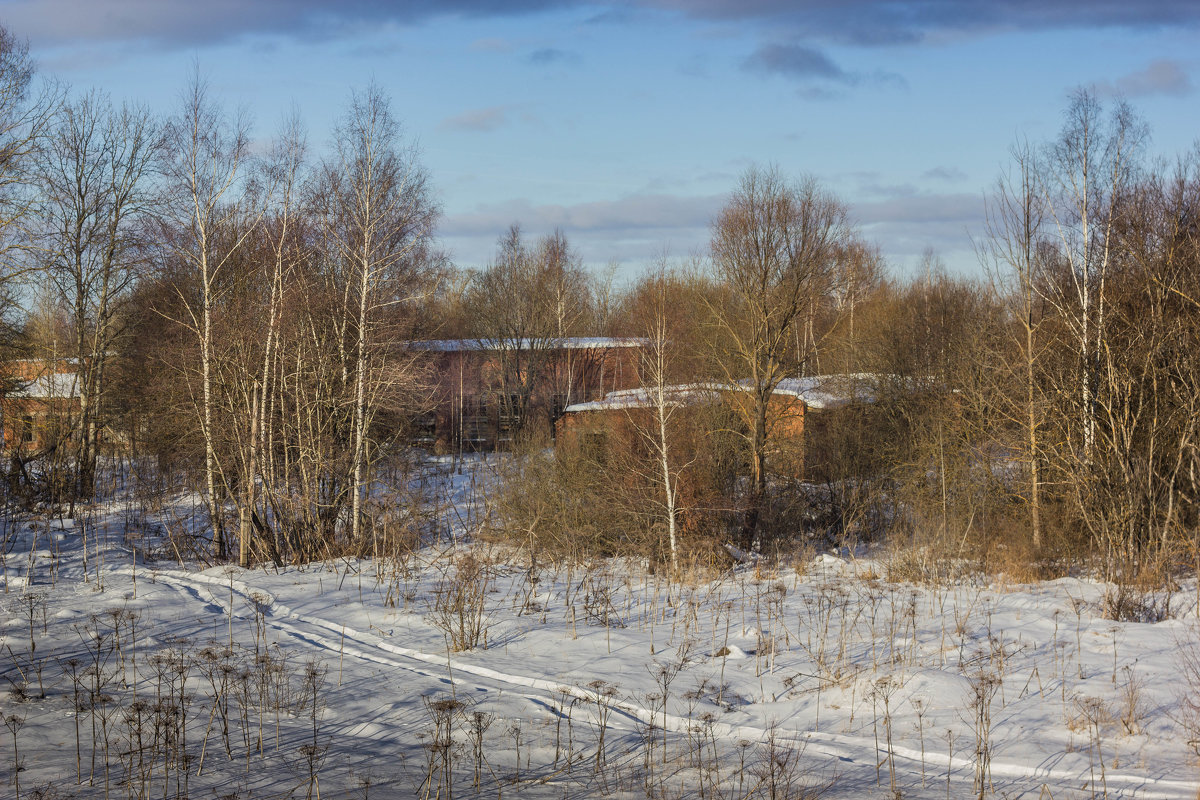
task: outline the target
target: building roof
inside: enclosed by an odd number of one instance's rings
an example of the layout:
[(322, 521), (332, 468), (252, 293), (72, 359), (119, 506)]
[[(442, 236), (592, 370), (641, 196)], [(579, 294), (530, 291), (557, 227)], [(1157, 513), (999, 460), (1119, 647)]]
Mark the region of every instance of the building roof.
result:
[(52, 359), (25, 358), (6, 361), (0, 364), (0, 376), (7, 389), (6, 396), (13, 398), (31, 398), (44, 399), (75, 398), (79, 397), (77, 359), (70, 358)]
[[(773, 392), (777, 395), (795, 397), (803, 401), (806, 407), (814, 410), (836, 408), (855, 401), (870, 402), (873, 398), (871, 384), (875, 376), (867, 374), (845, 374), (782, 379)], [(629, 409), (653, 407), (657, 402), (651, 387), (641, 387), (607, 393), (602, 400), (572, 404), (565, 409), (565, 413)], [(670, 385), (664, 388), (665, 398), (670, 405), (687, 405), (699, 402), (712, 402), (723, 392), (731, 391), (732, 386), (718, 381)], [(743, 380), (738, 386), (743, 389), (749, 389), (748, 381)]]
[(874, 398), (873, 386), (878, 376), (865, 373), (841, 374), (782, 379), (775, 390), (775, 394), (784, 394), (801, 398), (809, 409), (825, 409), (836, 408), (854, 402), (872, 402)]
[(8, 397), (48, 399), (79, 397), (77, 378), (76, 373), (56, 373), (44, 374), (26, 382), (22, 382), (18, 386), (8, 393)]
[(648, 343), (648, 339), (633, 337), (564, 337), (562, 338), (491, 338), (434, 340), (414, 341), (407, 344), (410, 349), (434, 352), (456, 352), (489, 351), (503, 349), (519, 350), (582, 349), (606, 349), (640, 347)]
[[(616, 410), (653, 407), (657, 404), (653, 388), (641, 387), (633, 389), (620, 390), (609, 393), (601, 400), (571, 404), (565, 408), (564, 413)], [(663, 387), (666, 402), (670, 405), (687, 405), (699, 402), (711, 402), (717, 398), (719, 392), (729, 389), (727, 385), (713, 382), (671, 385)]]

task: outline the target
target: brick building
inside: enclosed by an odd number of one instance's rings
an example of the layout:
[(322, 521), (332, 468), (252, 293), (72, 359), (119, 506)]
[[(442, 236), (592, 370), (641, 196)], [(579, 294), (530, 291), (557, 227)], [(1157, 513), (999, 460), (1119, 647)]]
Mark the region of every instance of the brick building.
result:
[[(829, 375), (784, 379), (776, 387), (768, 407), (768, 422), (775, 451), (772, 461), (777, 471), (796, 478), (821, 479), (825, 470), (824, 460), (829, 449), (826, 439), (831, 435), (843, 410), (870, 399), (871, 375)], [(557, 425), (558, 439), (594, 449), (613, 436), (631, 442), (637, 429), (651, 430), (657, 396), (645, 387), (611, 391), (598, 400), (575, 403), (567, 407)], [(737, 405), (749, 401), (746, 389), (723, 383), (710, 382), (665, 386), (664, 398), (671, 406), (722, 405), (737, 413)]]
[(426, 372), (434, 388), (428, 410), (415, 422), (415, 441), (442, 452), (503, 449), (509, 447), (520, 432), (553, 436), (556, 422), (571, 404), (600, 399), (607, 393), (636, 387), (639, 383), (638, 360), (644, 340), (633, 338), (576, 337), (538, 340), (528, 339), (466, 339), (411, 342), (408, 346)]
[(3, 437), (0, 448), (6, 455), (16, 452), (35, 452), (57, 443), (70, 434), (72, 419), (79, 413), (80, 403), (75, 362), (71, 360), (48, 361), (37, 359), (23, 359), (7, 363), (1, 368), (3, 373), (0, 396), (0, 427)]

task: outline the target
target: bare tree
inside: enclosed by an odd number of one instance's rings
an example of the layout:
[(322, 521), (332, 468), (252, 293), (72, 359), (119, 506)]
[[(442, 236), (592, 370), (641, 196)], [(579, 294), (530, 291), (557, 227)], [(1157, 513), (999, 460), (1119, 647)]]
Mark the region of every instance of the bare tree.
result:
[[(1036, 370), (1043, 345), (1038, 337), (1043, 305), (1037, 286), (1045, 284), (1042, 272), (1045, 212), (1034, 153), (1027, 144), (1022, 143), (1012, 148), (1013, 170), (999, 180), (987, 204), (986, 240), (980, 245), (980, 256), (991, 269), (994, 289), (1010, 304), (1012, 316), (1016, 323), (1022, 402), (1013, 415), (1025, 432), (1023, 458), (1028, 468), (1030, 525), (1034, 548), (1042, 545), (1041, 515), (1041, 479), (1040, 424), (1042, 415), (1041, 382)], [(1007, 393), (1001, 392), (997, 396), (1003, 400)]]
[(1059, 245), (1059, 251), (1068, 269), (1067, 280), (1049, 284), (1047, 300), (1053, 303), (1076, 341), (1079, 367), (1075, 381), (1079, 399), (1079, 445), (1084, 461), (1092, 457), (1095, 439), (1096, 412), (1094, 397), (1099, 367), (1098, 356), (1104, 349), (1105, 323), (1105, 286), (1114, 255), (1113, 246), (1121, 196), (1134, 178), (1137, 158), (1148, 131), (1127, 103), (1118, 102), (1108, 117), (1100, 100), (1091, 91), (1079, 90), (1072, 96), (1060, 136), (1048, 146), (1041, 161), (1038, 179)]
[(146, 109), (127, 106), (115, 110), (107, 97), (94, 91), (61, 107), (37, 158), (37, 176), (44, 198), (40, 212), (45, 273), (72, 314), (75, 366), (80, 405), (73, 497), (88, 499), (93, 493), (107, 362), (119, 332), (121, 306), (142, 263), (140, 222), (150, 200), (148, 175), (158, 154), (161, 133)]
[(660, 490), (673, 576), (678, 574), (679, 560), (678, 522), (680, 498), (680, 471), (687, 466), (681, 464), (670, 433), (673, 419), (680, 409), (681, 398), (672, 389), (673, 351), (681, 331), (671, 329), (668, 308), (668, 277), (665, 263), (660, 263), (657, 273), (648, 279), (652, 303), (648, 318), (642, 321), (646, 344), (640, 351), (640, 371), (652, 416), (651, 425), (637, 427), (652, 456), (657, 470), (656, 482)]
[(198, 299), (182, 286), (175, 287), (184, 308), (184, 318), (177, 320), (197, 338), (200, 359), (199, 396), (194, 399), (205, 450), (205, 490), (217, 558), (226, 557), (224, 525), (218, 486), (226, 480), (218, 460), (214, 414), (216, 399), (214, 393), (215, 351), (213, 329), (222, 273), (250, 235), (261, 214), (254, 188), (248, 180), (249, 122), (242, 114), (230, 120), (210, 98), (207, 85), (197, 72), (183, 95), (180, 111), (166, 125), (162, 165), (165, 195), (159, 204), (157, 230), (170, 259), (186, 268), (199, 284)]
[[(860, 335), (856, 324), (860, 315), (859, 308), (878, 290), (883, 281), (884, 264), (882, 256), (878, 249), (858, 240), (852, 240), (847, 244), (839, 258), (831, 287), (833, 320), (827, 335), (838, 339), (840, 362), (844, 372), (854, 373), (859, 371)], [(804, 338), (815, 349), (821, 341), (814, 329), (816, 313), (808, 314), (808, 335)], [(805, 355), (804, 346), (797, 346), (797, 360)], [(816, 367), (819, 363), (814, 352), (812, 360)], [(819, 368), (812, 371), (819, 375)]]
[(479, 346), (497, 353), (499, 358), (498, 393), (502, 413), (521, 427), (528, 419), (528, 404), (536, 383), (545, 369), (545, 359), (556, 333), (547, 312), (546, 287), (541, 278), (537, 253), (526, 246), (519, 224), (513, 224), (499, 240), (497, 258), (475, 277), (467, 297)]
[[(547, 290), (548, 310), (554, 337), (560, 342), (567, 337), (580, 332), (580, 328), (589, 310), (589, 280), (581, 266), (579, 257), (571, 247), (562, 231), (557, 228), (552, 235), (543, 238), (539, 244), (537, 258), (543, 282)], [(575, 363), (573, 348), (562, 350), (563, 365), (554, 372), (558, 383), (554, 392), (561, 397), (564, 407), (573, 402), (574, 378), (579, 365)]]
[(335, 129), (335, 153), (323, 166), (311, 199), (322, 236), (336, 264), (342, 305), (343, 381), (353, 389), (350, 429), (352, 455), (351, 540), (359, 542), (370, 452), (370, 431), (380, 394), (407, 376), (386, 370), (379, 353), (387, 316), (395, 317), (417, 300), (418, 282), (439, 212), (429, 193), (426, 173), (419, 163), (415, 148), (402, 145), (399, 124), (392, 114), (388, 98), (374, 84), (361, 93), (352, 94), (348, 109)]
[[(36, 187), (31, 185), (31, 158), (35, 154), (49, 119), (60, 98), (58, 88), (52, 85), (38, 92), (33, 91), (34, 64), (29, 55), (28, 44), (0, 25), (0, 353), (10, 358), (17, 338), (13, 312), (21, 306), (19, 280), (38, 265), (37, 258), (27, 258), (32, 249), (31, 229), (35, 223), (35, 215), (31, 213), (37, 200)], [(10, 389), (11, 379), (0, 380), (0, 390)], [(0, 445), (4, 445), (3, 422), (0, 418)]]
[(767, 462), (775, 421), (770, 402), (777, 386), (789, 373), (795, 329), (818, 297), (828, 291), (840, 251), (851, 237), (845, 207), (811, 177), (792, 183), (774, 169), (754, 169), (748, 171), (714, 223), (711, 246), (712, 262), (716, 277), (726, 283), (734, 301), (729, 307), (713, 306), (722, 366), (730, 386), (747, 398), (735, 404), (744, 422), (750, 454), (750, 491), (742, 533), (747, 545), (759, 547), (758, 522), (767, 486)]
[(7, 279), (31, 265), (17, 259), (31, 247), (30, 235), (38, 198), (35, 186), (31, 186), (32, 171), (30, 162), (36, 154), (48, 125), (61, 100), (61, 90), (57, 85), (51, 84), (35, 92), (33, 88), (34, 63), (29, 54), (28, 44), (0, 25), (0, 263)]
[(580, 334), (589, 310), (589, 280), (561, 230), (542, 238), (528, 248), (516, 223), (500, 238), (498, 256), (488, 267), (474, 277), (467, 299), (479, 345), (498, 354), (500, 370), (498, 391), (503, 410), (522, 428), (529, 420), (530, 402), (538, 383), (549, 380), (558, 381), (552, 388), (565, 405), (573, 401), (574, 375), (581, 367), (571, 349), (560, 347), (565, 338)]

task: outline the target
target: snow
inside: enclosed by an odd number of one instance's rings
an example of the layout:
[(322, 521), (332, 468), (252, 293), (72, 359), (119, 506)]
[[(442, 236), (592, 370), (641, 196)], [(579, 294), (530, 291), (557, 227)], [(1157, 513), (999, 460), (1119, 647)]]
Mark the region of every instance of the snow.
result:
[[(803, 400), (807, 408), (816, 410), (837, 408), (856, 401), (870, 401), (873, 396), (869, 387), (876, 376), (865, 374), (841, 374), (782, 379), (777, 385), (772, 394), (795, 397)], [(565, 413), (620, 410), (654, 407), (657, 403), (656, 392), (651, 386), (610, 392), (601, 400), (571, 404), (565, 409)], [(717, 382), (697, 382), (671, 385), (662, 387), (669, 405), (689, 405), (695, 403), (713, 402), (723, 392), (730, 391), (730, 384)], [(743, 380), (737, 385), (744, 389), (750, 389), (750, 382)]]
[(79, 396), (77, 377), (74, 373), (47, 373), (39, 376), (19, 386), (8, 394), (12, 397), (49, 398), (73, 398)]
[[(776, 571), (760, 560), (715, 580), (671, 585), (634, 563), (530, 563), (518, 552), (469, 542), (475, 490), (486, 491), (487, 477), (444, 475), (463, 513), (450, 514), (453, 538), (398, 559), (248, 569), (179, 563), (162, 540), (123, 536), (181, 518), (195, 501), (182, 495), (159, 516), (114, 501), (78, 521), (36, 519), (6, 533), (0, 600), (0, 712), (24, 720), (16, 734), (22, 797), (48, 785), (62, 797), (98, 798), (107, 796), (284, 797), (435, 797), (448, 781), (459, 796), (570, 797), (766, 797), (772, 781), (824, 787), (827, 798), (889, 797), (893, 770), (898, 795), (909, 798), (975, 797), (977, 692), (989, 688), (990, 797), (1195, 798), (1200, 785), (1182, 707), (1181, 655), (1200, 642), (1200, 614), (1194, 581), (1170, 597), (1172, 614), (1158, 624), (1108, 621), (1101, 614), (1105, 585), (1079, 576), (1027, 586), (975, 576), (942, 586), (889, 581), (882, 561), (824, 554)], [(434, 609), (468, 554), (486, 570), (483, 623), (486, 645), (451, 653)], [(12, 730), (0, 727), (0, 796), (15, 796)], [(163, 738), (181, 685), (187, 704), (186, 741)], [(91, 707), (86, 696), (97, 673), (110, 700)], [(77, 711), (70, 662), (85, 693)], [(75, 778), (77, 721), (82, 785)], [(475, 723), (485, 727), (477, 749), (471, 734)], [(137, 749), (138, 712), (147, 717)]]
[[(651, 388), (641, 387), (608, 392), (602, 400), (584, 402), (571, 404), (565, 408), (565, 413), (622, 410), (653, 407), (657, 404), (657, 392)], [(663, 387), (664, 399), (668, 405), (689, 405), (695, 403), (713, 402), (718, 396), (720, 392), (728, 389), (727, 385), (711, 382), (670, 385)]]
[(774, 392), (797, 397), (803, 400), (809, 409), (830, 409), (846, 405), (852, 402), (870, 402), (874, 396), (871, 388), (879, 376), (861, 373), (857, 374), (841, 374), (782, 379)]
[(566, 337), (538, 339), (527, 338), (519, 339), (508, 338), (502, 339), (462, 339), (414, 341), (407, 344), (410, 349), (434, 352), (460, 352), (497, 350), (503, 348), (516, 350), (563, 349), (606, 349), (640, 347), (645, 345), (648, 340), (634, 337)]

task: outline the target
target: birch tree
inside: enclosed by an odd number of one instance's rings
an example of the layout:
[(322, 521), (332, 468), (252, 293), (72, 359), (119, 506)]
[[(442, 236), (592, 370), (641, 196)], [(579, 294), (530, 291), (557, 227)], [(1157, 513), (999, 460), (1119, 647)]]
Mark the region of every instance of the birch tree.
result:
[(417, 286), (438, 213), (414, 147), (405, 146), (387, 98), (374, 84), (361, 93), (353, 93), (348, 107), (335, 129), (334, 155), (324, 163), (312, 199), (322, 236), (337, 267), (342, 306), (343, 382), (352, 392), (349, 426), (352, 455), (350, 537), (355, 544), (361, 540), (363, 501), (367, 490), (371, 443), (370, 431), (381, 393), (406, 377), (388, 369), (378, 351), (385, 342), (387, 317), (396, 318), (417, 300)]
[[(264, 199), (267, 212), (242, 267), (247, 272), (244, 307), (239, 319), (238, 358), (230, 360), (223, 383), (229, 396), (229, 411), (238, 463), (237, 501), (239, 534), (239, 564), (249, 566), (256, 532), (267, 532), (266, 514), (260, 507), (260, 492), (283, 488), (270, 466), (274, 453), (274, 418), (270, 412), (279, 391), (278, 374), (285, 295), (290, 290), (301, 255), (297, 230), (303, 221), (298, 194), (306, 147), (302, 125), (294, 114), (287, 122), (261, 167), (258, 181), (271, 192)], [(275, 563), (281, 562), (281, 544), (274, 533), (262, 543)]]
[[(541, 279), (547, 287), (548, 316), (552, 322), (553, 334), (558, 343), (581, 332), (580, 328), (589, 310), (589, 280), (581, 266), (579, 256), (570, 246), (564, 233), (558, 229), (540, 241), (537, 254)], [(560, 350), (562, 362), (555, 371), (557, 384), (554, 388), (564, 408), (576, 400), (573, 396), (576, 370), (583, 365), (577, 363), (572, 347)]]
[(640, 350), (640, 369), (644, 390), (647, 394), (652, 418), (649, 426), (641, 425), (638, 429), (652, 456), (656, 467), (655, 482), (659, 488), (673, 576), (678, 575), (680, 546), (678, 531), (680, 470), (687, 467), (680, 464), (671, 435), (672, 421), (679, 410), (681, 398), (672, 390), (673, 348), (681, 331), (670, 329), (668, 309), (668, 278), (664, 264), (660, 266), (657, 273), (650, 280), (649, 292), (653, 298), (649, 316), (641, 323), (647, 343)]
[[(859, 372), (860, 350), (859, 334), (856, 325), (861, 314), (859, 309), (879, 288), (883, 281), (883, 258), (878, 249), (853, 239), (843, 250), (837, 260), (837, 268), (833, 277), (831, 290), (832, 300), (833, 325), (830, 332), (842, 334), (837, 350), (842, 371), (852, 373)], [(805, 340), (815, 348), (819, 341), (812, 329), (815, 314), (809, 313), (808, 334)], [(804, 345), (797, 345), (797, 359), (801, 359), (805, 353)], [(814, 354), (813, 362), (818, 361)]]
[(1045, 298), (1053, 304), (1076, 342), (1078, 370), (1074, 380), (1078, 394), (1078, 448), (1085, 463), (1093, 457), (1097, 411), (1094, 398), (1105, 334), (1105, 288), (1114, 255), (1114, 242), (1121, 197), (1136, 175), (1137, 159), (1148, 132), (1128, 104), (1119, 101), (1108, 115), (1096, 94), (1081, 89), (1072, 96), (1059, 137), (1048, 145), (1041, 160), (1038, 181), (1061, 254), (1067, 266), (1067, 280), (1048, 284)]
[(197, 74), (184, 93), (179, 111), (167, 122), (162, 165), (165, 194), (159, 204), (157, 229), (168, 256), (181, 265), (196, 279), (200, 290), (196, 299), (182, 286), (175, 287), (185, 313), (178, 321), (197, 338), (200, 364), (199, 387), (190, 386), (204, 446), (204, 483), (216, 557), (224, 559), (227, 551), (220, 491), (226, 492), (225, 477), (218, 459), (214, 417), (217, 400), (214, 391), (216, 350), (213, 332), (223, 273), (253, 230), (261, 213), (252, 183), (248, 181), (249, 121), (242, 113), (230, 119), (209, 96), (207, 84)]

